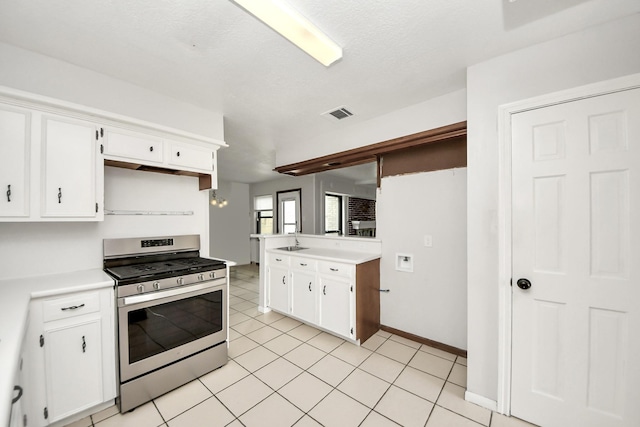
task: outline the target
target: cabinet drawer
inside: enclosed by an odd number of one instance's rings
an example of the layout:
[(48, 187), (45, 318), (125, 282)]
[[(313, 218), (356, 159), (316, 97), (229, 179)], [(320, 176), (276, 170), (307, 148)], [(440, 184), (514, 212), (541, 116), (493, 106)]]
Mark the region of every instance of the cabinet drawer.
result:
[(270, 265), (277, 265), (284, 266), (288, 267), (290, 263), (290, 256), (286, 255), (282, 255), (275, 253), (267, 253), (267, 263)]
[(317, 261), (312, 259), (299, 257), (291, 257), (290, 264), (292, 269), (300, 271), (313, 272), (317, 271)]
[(318, 261), (318, 273), (352, 278), (355, 276), (355, 266), (350, 264), (346, 264), (337, 262), (323, 261)]
[(47, 322), (97, 312), (100, 310), (100, 300), (98, 292), (89, 292), (85, 293), (68, 296), (51, 300), (47, 300), (43, 302), (43, 314), (44, 322)]
[(104, 142), (105, 148), (105, 155), (110, 156), (115, 156), (127, 160), (141, 160), (147, 162), (162, 163), (163, 159), (163, 143), (162, 139), (152, 137), (147, 135), (143, 135), (107, 128)]
[(193, 145), (178, 143), (171, 143), (171, 151), (169, 160), (169, 164), (175, 166), (179, 166), (196, 169), (209, 172), (213, 171), (215, 151), (205, 148)]

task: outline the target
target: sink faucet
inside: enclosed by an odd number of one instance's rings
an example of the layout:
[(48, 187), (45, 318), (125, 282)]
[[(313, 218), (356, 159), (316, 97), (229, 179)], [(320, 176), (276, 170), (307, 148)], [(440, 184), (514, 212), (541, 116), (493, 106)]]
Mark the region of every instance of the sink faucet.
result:
[(299, 247), (298, 234), (298, 224), (296, 220), (295, 225), (294, 235), (295, 241), (295, 246), (296, 248)]

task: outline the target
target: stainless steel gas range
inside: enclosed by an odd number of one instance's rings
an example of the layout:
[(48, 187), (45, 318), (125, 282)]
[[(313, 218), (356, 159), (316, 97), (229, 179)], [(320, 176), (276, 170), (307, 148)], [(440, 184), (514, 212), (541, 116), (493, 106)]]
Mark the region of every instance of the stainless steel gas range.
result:
[(228, 292), (227, 269), (224, 261), (199, 257), (200, 242), (199, 234), (144, 238), (104, 239), (104, 270), (116, 280), (117, 317), (119, 368), (119, 404), (121, 412), (128, 411), (225, 364), (227, 360), (227, 310)]

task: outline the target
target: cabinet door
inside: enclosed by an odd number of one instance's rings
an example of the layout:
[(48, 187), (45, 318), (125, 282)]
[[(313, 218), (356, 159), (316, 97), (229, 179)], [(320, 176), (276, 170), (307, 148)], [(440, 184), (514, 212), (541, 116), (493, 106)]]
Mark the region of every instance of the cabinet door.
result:
[(0, 105), (0, 217), (27, 217), (29, 213), (29, 175), (30, 153), (30, 131), (31, 113), (27, 110), (5, 105)]
[(101, 322), (99, 318), (68, 326), (63, 326), (45, 331), (45, 359), (47, 383), (47, 404), (49, 415), (49, 422), (54, 422), (103, 402), (103, 388)]
[(294, 271), (291, 274), (292, 309), (291, 313), (301, 319), (312, 323), (316, 323), (317, 290), (315, 273), (306, 273)]
[(351, 282), (340, 278), (321, 275), (319, 280), (320, 290), (320, 326), (339, 334), (348, 337), (353, 337), (352, 328), (353, 328), (352, 319), (353, 295)]
[(215, 151), (210, 149), (194, 145), (184, 143), (170, 142), (170, 148), (169, 165), (191, 169), (210, 173), (214, 171)]
[(124, 161), (141, 161), (146, 164), (152, 163), (161, 164), (163, 160), (163, 139), (113, 128), (106, 128), (103, 142), (104, 146), (104, 153), (106, 157)]
[(269, 277), (269, 307), (278, 311), (285, 313), (289, 313), (289, 273), (288, 269), (278, 267), (270, 266), (268, 275)]
[(102, 185), (103, 167), (98, 168), (97, 139), (97, 126), (93, 123), (59, 117), (44, 116), (43, 123), (42, 160), (43, 158), (42, 217), (84, 217), (93, 218), (97, 217), (97, 205), (98, 201), (97, 180)]

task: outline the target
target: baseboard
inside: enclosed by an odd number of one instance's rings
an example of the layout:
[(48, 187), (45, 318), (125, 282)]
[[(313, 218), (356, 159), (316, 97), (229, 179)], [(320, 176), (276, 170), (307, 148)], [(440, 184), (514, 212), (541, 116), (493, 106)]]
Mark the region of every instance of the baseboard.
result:
[(467, 358), (467, 351), (462, 349), (432, 340), (403, 331), (384, 325), (380, 325), (380, 329), (387, 332), (409, 339), (413, 341), (417, 342), (463, 357)]
[(465, 400), (471, 403), (475, 404), (493, 411), (497, 411), (497, 402), (480, 395), (467, 391), (465, 391)]

